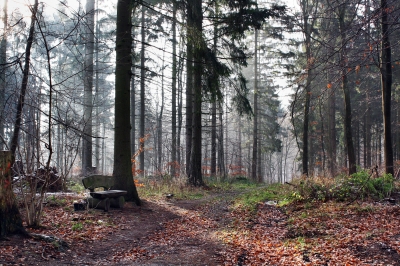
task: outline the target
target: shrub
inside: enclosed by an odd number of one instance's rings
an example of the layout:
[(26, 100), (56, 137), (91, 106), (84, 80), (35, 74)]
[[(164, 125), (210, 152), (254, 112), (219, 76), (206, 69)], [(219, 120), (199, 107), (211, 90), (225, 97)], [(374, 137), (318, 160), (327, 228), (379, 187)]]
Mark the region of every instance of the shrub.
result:
[(318, 177), (303, 179), (296, 185), (299, 195), (297, 195), (297, 199), (324, 201), (330, 200), (343, 201), (368, 198), (381, 199), (390, 195), (394, 188), (394, 179), (391, 174), (386, 174), (380, 177), (374, 178), (365, 170), (362, 170), (348, 177), (349, 176), (339, 176), (333, 179)]

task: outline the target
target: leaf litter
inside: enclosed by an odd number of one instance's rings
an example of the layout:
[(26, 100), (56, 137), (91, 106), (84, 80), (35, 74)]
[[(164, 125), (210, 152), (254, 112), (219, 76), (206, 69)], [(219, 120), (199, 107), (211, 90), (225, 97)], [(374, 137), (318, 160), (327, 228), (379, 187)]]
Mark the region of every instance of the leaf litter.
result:
[(139, 207), (126, 203), (124, 209), (112, 209), (108, 212), (92, 209), (85, 211), (75, 212), (71, 207), (78, 196), (64, 196), (66, 201), (64, 206), (45, 206), (42, 227), (28, 230), (35, 233), (56, 236), (69, 244), (69, 249), (61, 249), (54, 243), (23, 238), (17, 235), (9, 237), (9, 241), (0, 241), (0, 265), (53, 265), (57, 264), (80, 265), (270, 265), (400, 265), (400, 206), (371, 201), (363, 202), (355, 202), (350, 205), (334, 202), (294, 203), (284, 207), (261, 203), (254, 210), (233, 207), (235, 193), (212, 192), (207, 198), (192, 200), (156, 200), (152, 199), (144, 200), (143, 206)]

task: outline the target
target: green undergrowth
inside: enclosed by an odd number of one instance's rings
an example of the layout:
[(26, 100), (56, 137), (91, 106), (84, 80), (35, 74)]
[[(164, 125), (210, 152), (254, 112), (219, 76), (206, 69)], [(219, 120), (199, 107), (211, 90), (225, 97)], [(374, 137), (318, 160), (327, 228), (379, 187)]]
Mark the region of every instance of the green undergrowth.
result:
[(67, 202), (65, 198), (58, 197), (54, 195), (47, 197), (47, 202), (48, 206), (57, 207), (65, 207), (67, 204)]
[(213, 189), (225, 191), (230, 191), (243, 190), (256, 188), (260, 186), (261, 185), (245, 177), (239, 176), (240, 177), (235, 176), (237, 177), (225, 178), (227, 179), (213, 178), (207, 178), (206, 182), (208, 186), (212, 188)]
[(363, 200), (368, 199), (379, 200), (390, 196), (392, 192), (397, 190), (394, 178), (389, 174), (385, 174), (381, 176), (376, 176), (365, 170), (362, 170), (350, 176), (342, 175), (334, 178), (320, 177), (311, 177), (294, 180), (291, 184), (294, 190), (291, 196), (292, 199), (296, 201), (321, 201), (323, 202), (331, 200), (341, 202), (357, 200)]
[(204, 177), (204, 181), (205, 185), (201, 187), (195, 187), (188, 185), (186, 177), (178, 177), (172, 178), (169, 176), (160, 176), (162, 177), (142, 178), (139, 181), (138, 192), (140, 197), (145, 198), (164, 198), (172, 194), (174, 199), (199, 199), (211, 194), (221, 192), (228, 192), (243, 191), (255, 189), (260, 186), (260, 185), (244, 177), (232, 177), (224, 179), (213, 177)]
[[(234, 207), (251, 210), (256, 210), (258, 204), (267, 202), (279, 206), (291, 205), (293, 203), (301, 202), (306, 203), (334, 201), (339, 202), (351, 202), (357, 200), (365, 200), (370, 199), (375, 200), (379, 200), (390, 197), (391, 193), (400, 190), (399, 184), (395, 182), (394, 178), (389, 174), (384, 174), (380, 176), (375, 176), (364, 169), (350, 176), (341, 175), (334, 178), (322, 177), (313, 177), (296, 179), (289, 183), (283, 184), (262, 185), (256, 184), (247, 191), (235, 199)], [(231, 188), (235, 187), (234, 184)]]
[(163, 198), (184, 199), (199, 199), (203, 197), (208, 194), (206, 187), (193, 187), (188, 185), (186, 178), (179, 177), (173, 178), (167, 175), (165, 176), (145, 178), (140, 178), (137, 183), (137, 189), (140, 197), (146, 199), (159, 199)]
[(79, 193), (83, 192), (84, 190), (85, 192), (85, 189), (81, 181), (79, 180), (80, 181), (72, 180), (68, 180), (66, 186), (67, 184), (67, 189), (74, 192)]
[[(135, 177), (135, 183), (140, 197), (145, 199), (148, 198), (164, 198), (172, 194), (174, 199), (199, 199), (205, 197), (211, 193), (229, 191), (243, 191), (251, 189), (255, 189), (261, 185), (245, 177), (229, 177), (225, 178), (217, 177), (205, 177), (203, 178), (205, 185), (201, 187), (195, 187), (188, 185), (186, 176), (176, 177), (172, 177), (169, 175), (161, 175), (159, 176), (153, 176), (143, 177), (136, 179)], [(67, 183), (68, 190), (80, 193), (86, 191), (80, 181), (70, 180)]]
[[(183, 176), (173, 178), (169, 175), (141, 178), (135, 181), (140, 198), (170, 198), (171, 194), (173, 199), (200, 199), (212, 194), (222, 192), (238, 194), (235, 201), (234, 206), (254, 210), (259, 203), (270, 201), (280, 206), (291, 204), (293, 202), (324, 202), (333, 200), (340, 202), (369, 199), (379, 200), (390, 196), (392, 192), (399, 191), (399, 186), (391, 175), (386, 174), (379, 176), (372, 174), (365, 170), (362, 170), (350, 176), (340, 175), (334, 178), (324, 177), (315, 177), (299, 178), (285, 184), (275, 184), (269, 185), (257, 183), (245, 177), (231, 177), (223, 179), (219, 177), (204, 177), (205, 186), (199, 187), (193, 187), (187, 184), (187, 178)], [(68, 187), (74, 191), (82, 191), (83, 187), (77, 182), (71, 182)]]
[(292, 194), (292, 189), (290, 186), (282, 184), (274, 184), (270, 185), (259, 185), (253, 189), (243, 194), (236, 198), (234, 206), (235, 208), (246, 209), (251, 211), (255, 211), (258, 204), (267, 202), (267, 203), (276, 205), (281, 206), (288, 204), (292, 201), (290, 197)]

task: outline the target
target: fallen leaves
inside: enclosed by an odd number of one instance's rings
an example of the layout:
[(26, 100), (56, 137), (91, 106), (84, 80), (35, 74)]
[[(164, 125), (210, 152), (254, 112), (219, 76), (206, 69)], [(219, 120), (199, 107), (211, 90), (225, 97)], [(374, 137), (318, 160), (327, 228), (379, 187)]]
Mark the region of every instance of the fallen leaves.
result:
[[(91, 263), (104, 264), (146, 264), (151, 263), (208, 265), (398, 265), (400, 249), (400, 206), (373, 202), (356, 202), (352, 204), (330, 202), (296, 203), (284, 208), (266, 204), (259, 204), (257, 208), (251, 210), (234, 206), (232, 200), (223, 195), (216, 199), (203, 201), (162, 201), (147, 203), (150, 207), (134, 209), (129, 207), (122, 211), (114, 210), (108, 213), (97, 210), (75, 212), (69, 207), (75, 198), (68, 198), (65, 207), (47, 206), (44, 210), (43, 227), (32, 231), (61, 238), (70, 245), (70, 249), (61, 251), (52, 243), (30, 240), (23, 240), (16, 245), (13, 241), (0, 243), (0, 263), (13, 263), (28, 264), (32, 262), (47, 262), (63, 260), (71, 260), (74, 265)], [(140, 230), (146, 230), (146, 234), (140, 234)]]
[[(395, 217), (400, 214), (398, 206), (384, 205), (372, 202), (346, 206), (344, 203), (319, 203), (314, 206), (293, 206), (285, 210), (280, 210), (273, 206), (260, 205), (252, 223), (244, 221), (237, 226), (236, 231), (243, 233), (234, 235), (234, 240), (226, 241), (231, 235), (223, 235), (224, 241), (232, 246), (225, 255), (226, 260), (232, 256), (237, 258), (233, 263), (239, 263), (238, 250), (243, 251), (247, 254), (244, 265), (276, 264), (281, 265), (385, 265), (396, 265), (400, 260), (399, 251), (399, 237), (395, 238), (400, 230), (400, 222)], [(384, 247), (391, 252), (384, 253), (375, 246), (377, 241), (382, 241)], [(362, 247), (369, 252), (358, 252), (356, 247)], [(243, 214), (237, 213), (236, 215), (244, 216)]]

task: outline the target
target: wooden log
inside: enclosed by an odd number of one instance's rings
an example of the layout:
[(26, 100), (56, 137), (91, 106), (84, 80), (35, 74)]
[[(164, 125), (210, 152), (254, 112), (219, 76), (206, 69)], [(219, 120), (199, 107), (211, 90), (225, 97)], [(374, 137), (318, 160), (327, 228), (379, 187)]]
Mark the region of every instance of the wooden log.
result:
[(121, 196), (117, 198), (110, 198), (110, 206), (114, 208), (118, 208), (122, 209), (124, 205), (125, 202), (125, 198), (122, 196)]
[(106, 212), (108, 212), (110, 208), (110, 199), (108, 198), (104, 199), (88, 198), (89, 206), (89, 208), (103, 209)]
[(0, 151), (0, 238), (4, 238), (7, 234), (22, 233), (26, 233), (23, 227), (21, 218), (19, 210), (17, 206), (15, 196), (12, 189), (12, 182), (11, 167), (13, 164), (13, 157), (11, 151)]

